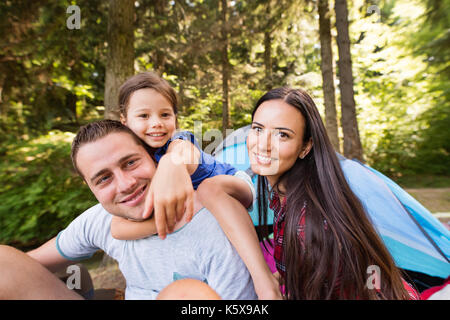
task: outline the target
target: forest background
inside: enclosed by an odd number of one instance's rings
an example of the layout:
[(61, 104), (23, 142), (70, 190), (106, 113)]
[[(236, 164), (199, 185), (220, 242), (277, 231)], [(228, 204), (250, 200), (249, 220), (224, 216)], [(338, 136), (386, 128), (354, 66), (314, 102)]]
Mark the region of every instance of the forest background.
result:
[[(38, 245), (54, 236), (79, 214), (97, 202), (85, 184), (74, 173), (70, 159), (70, 144), (79, 126), (96, 119), (117, 117), (117, 88), (129, 75), (153, 69), (170, 82), (180, 96), (179, 124), (181, 128), (193, 131), (195, 121), (202, 121), (202, 131), (236, 129), (250, 123), (252, 109), (257, 99), (268, 89), (285, 85), (304, 88), (312, 95), (323, 117), (336, 150), (350, 157), (356, 157), (392, 178), (405, 188), (441, 188), (450, 202), (450, 69), (450, 0), (329, 0), (256, 0), (252, 1), (228, 0), (77, 0), (5, 0), (0, 5), (0, 242), (26, 248)], [(342, 38), (342, 30), (348, 30), (349, 42)], [(350, 50), (347, 59), (344, 55), (346, 45)], [(348, 138), (348, 127), (356, 136)], [(354, 121), (354, 125), (345, 126), (346, 120)]]

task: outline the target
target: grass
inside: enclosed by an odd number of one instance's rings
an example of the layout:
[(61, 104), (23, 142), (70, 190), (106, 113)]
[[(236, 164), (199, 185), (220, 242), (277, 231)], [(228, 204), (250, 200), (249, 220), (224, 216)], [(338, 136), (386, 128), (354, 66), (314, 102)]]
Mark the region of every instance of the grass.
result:
[(405, 188), (450, 188), (450, 176), (446, 175), (419, 175), (406, 175), (398, 177), (393, 180), (402, 187)]

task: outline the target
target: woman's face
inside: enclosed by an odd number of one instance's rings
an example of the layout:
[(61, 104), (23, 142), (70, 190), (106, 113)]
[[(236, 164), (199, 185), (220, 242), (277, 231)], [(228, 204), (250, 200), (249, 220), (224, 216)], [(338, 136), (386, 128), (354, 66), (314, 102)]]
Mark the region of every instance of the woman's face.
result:
[(312, 146), (312, 142), (303, 143), (303, 138), (305, 126), (305, 119), (299, 110), (280, 99), (263, 102), (255, 112), (251, 128), (247, 138), (247, 144), (249, 157), (252, 171), (261, 176), (266, 176), (270, 185), (273, 186), (280, 176), (291, 168), (299, 157), (302, 158), (307, 155)]

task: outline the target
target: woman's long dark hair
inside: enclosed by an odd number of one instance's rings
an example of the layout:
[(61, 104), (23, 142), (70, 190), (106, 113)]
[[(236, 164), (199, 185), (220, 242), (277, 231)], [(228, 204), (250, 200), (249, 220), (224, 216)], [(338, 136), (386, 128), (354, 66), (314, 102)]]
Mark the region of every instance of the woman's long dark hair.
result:
[[(260, 105), (265, 101), (279, 99), (298, 109), (305, 119), (304, 143), (312, 139), (313, 147), (304, 159), (298, 159), (292, 167), (282, 175), (272, 189), (280, 193), (280, 185), (287, 202), (285, 221), (284, 244), (284, 254), (286, 267), (284, 280), (286, 299), (408, 299), (409, 295), (404, 287), (400, 272), (369, 219), (361, 203), (351, 190), (346, 180), (319, 113), (315, 104), (309, 95), (302, 89), (278, 88), (270, 91), (260, 98), (253, 111), (252, 118)], [(267, 206), (268, 186), (265, 177), (258, 176), (259, 210), (259, 219), (263, 227), (267, 227)], [(368, 267), (374, 265), (380, 269), (380, 290), (367, 288)], [(304, 250), (300, 243), (297, 231), (301, 210), (306, 200), (306, 205)]]

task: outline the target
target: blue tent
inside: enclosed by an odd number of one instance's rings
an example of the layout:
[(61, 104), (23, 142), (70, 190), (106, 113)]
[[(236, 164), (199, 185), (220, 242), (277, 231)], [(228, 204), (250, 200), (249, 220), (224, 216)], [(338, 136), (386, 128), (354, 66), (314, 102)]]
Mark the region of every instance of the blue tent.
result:
[[(351, 188), (363, 204), (371, 220), (387, 246), (398, 267), (410, 271), (424, 274), (431, 277), (446, 278), (450, 275), (450, 232), (423, 206), (400, 187), (387, 177), (372, 168), (356, 161), (347, 159), (342, 156), (338, 155), (343, 171)], [(246, 146), (246, 138), (250, 125), (237, 130), (227, 137), (223, 143), (216, 148), (214, 155), (220, 161), (230, 163), (240, 170), (246, 171), (251, 175), (256, 189), (257, 176), (251, 171)], [(256, 227), (258, 224), (258, 217), (257, 202), (250, 213)], [(268, 221), (273, 221), (273, 212), (269, 212)]]

